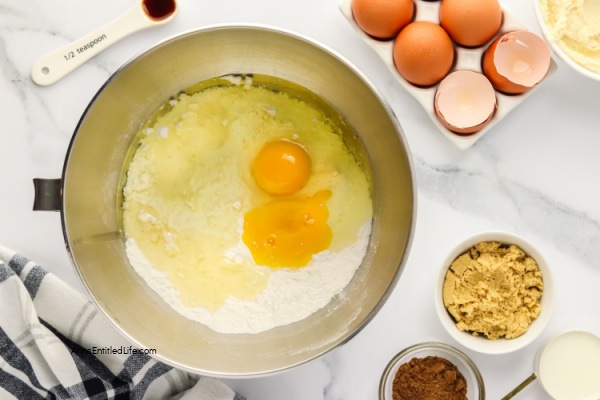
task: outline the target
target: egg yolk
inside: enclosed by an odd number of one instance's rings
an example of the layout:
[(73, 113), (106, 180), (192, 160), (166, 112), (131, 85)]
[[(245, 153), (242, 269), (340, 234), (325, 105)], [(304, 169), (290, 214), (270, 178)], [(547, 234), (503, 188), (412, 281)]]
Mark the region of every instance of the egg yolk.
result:
[(322, 190), (309, 197), (304, 197), (276, 199), (252, 210), (245, 214), (242, 239), (251, 252), (256, 264), (277, 268), (299, 268), (307, 265), (311, 259), (313, 255), (328, 248), (332, 238), (332, 229), (327, 223), (329, 213), (325, 203), (331, 197), (331, 190)]
[(301, 145), (287, 140), (278, 140), (266, 144), (258, 153), (252, 167), (254, 177), (258, 185), (267, 192), (274, 195), (290, 195), (302, 188), (307, 182), (310, 176), (311, 163), (309, 155)]

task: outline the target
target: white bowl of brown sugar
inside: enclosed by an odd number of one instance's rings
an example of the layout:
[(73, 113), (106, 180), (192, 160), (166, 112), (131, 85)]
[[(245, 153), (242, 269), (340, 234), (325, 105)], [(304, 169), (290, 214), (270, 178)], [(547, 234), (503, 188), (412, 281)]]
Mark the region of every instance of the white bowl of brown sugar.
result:
[(543, 256), (531, 242), (520, 236), (507, 232), (494, 231), (476, 234), (458, 243), (444, 260), (435, 288), (435, 307), (442, 324), (452, 338), (469, 349), (485, 354), (499, 354), (512, 352), (524, 347), (537, 338), (546, 326), (552, 313), (554, 298), (554, 287), (550, 269)]

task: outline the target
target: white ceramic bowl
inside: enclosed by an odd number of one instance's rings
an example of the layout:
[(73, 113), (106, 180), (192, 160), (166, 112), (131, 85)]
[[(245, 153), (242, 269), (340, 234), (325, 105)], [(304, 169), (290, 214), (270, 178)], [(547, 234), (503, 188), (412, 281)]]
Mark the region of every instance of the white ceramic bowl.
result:
[(576, 62), (567, 55), (554, 40), (551, 30), (544, 19), (541, 11), (540, 0), (533, 0), (536, 17), (544, 38), (551, 48), (554, 53), (571, 68), (580, 74), (589, 78), (600, 81), (600, 74), (596, 73), (585, 68)]
[[(470, 349), (481, 353), (492, 354), (500, 354), (512, 352), (522, 348), (537, 338), (547, 325), (553, 310), (555, 292), (551, 272), (545, 259), (535, 246), (521, 236), (501, 231), (489, 231), (472, 236), (458, 243), (443, 261), (435, 288), (435, 307), (441, 322), (445, 329), (457, 342)], [(447, 270), (456, 258), (478, 243), (486, 241), (495, 241), (507, 244), (513, 244), (518, 246), (536, 261), (542, 273), (544, 287), (541, 302), (542, 310), (537, 319), (532, 322), (528, 330), (521, 336), (511, 339), (504, 339), (490, 340), (483, 336), (474, 336), (467, 332), (460, 331), (456, 325), (454, 320), (443, 305), (442, 290)]]
[(455, 365), (466, 380), (467, 386), (467, 400), (480, 400), (485, 399), (485, 391), (484, 382), (479, 370), (472, 360), (465, 354), (461, 351), (447, 344), (434, 342), (427, 342), (411, 346), (403, 350), (391, 359), (384, 371), (380, 380), (379, 395), (379, 400), (393, 400), (392, 389), (395, 376), (400, 366), (408, 362), (414, 358), (424, 358), (428, 356), (435, 356), (443, 358), (449, 361)]

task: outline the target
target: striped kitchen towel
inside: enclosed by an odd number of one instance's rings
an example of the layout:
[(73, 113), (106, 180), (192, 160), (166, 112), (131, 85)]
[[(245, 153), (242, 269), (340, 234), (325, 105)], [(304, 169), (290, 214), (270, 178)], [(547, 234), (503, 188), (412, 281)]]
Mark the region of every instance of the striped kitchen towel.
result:
[(14, 252), (0, 246), (0, 399), (74, 399), (78, 400), (157, 399), (243, 400), (245, 399), (214, 378), (196, 376), (176, 369), (154, 360), (142, 349), (134, 349), (112, 326), (91, 302), (81, 294), (42, 267)]

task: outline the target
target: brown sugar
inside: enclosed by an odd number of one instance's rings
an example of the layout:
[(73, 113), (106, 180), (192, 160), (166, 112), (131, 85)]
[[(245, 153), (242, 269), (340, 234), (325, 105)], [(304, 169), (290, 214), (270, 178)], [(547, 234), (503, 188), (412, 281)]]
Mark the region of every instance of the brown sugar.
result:
[(541, 270), (533, 258), (529, 256), (520, 248), (514, 245), (507, 245), (497, 242), (481, 242), (453, 261), (446, 275), (443, 287), (443, 297), (444, 305), (455, 321), (459, 330), (469, 332), (475, 335), (482, 335), (492, 340), (501, 338), (512, 339), (524, 334), (532, 322), (541, 314), (541, 299), (544, 285)]
[(454, 364), (443, 358), (435, 356), (428, 356), (424, 358), (414, 358), (400, 366), (394, 378), (392, 389), (392, 396), (393, 400), (467, 400), (467, 384), (465, 378)]

